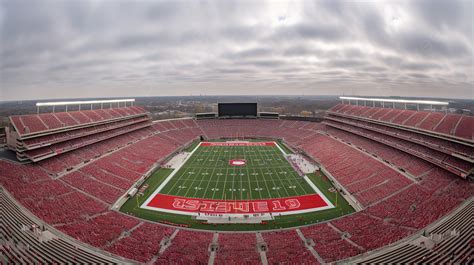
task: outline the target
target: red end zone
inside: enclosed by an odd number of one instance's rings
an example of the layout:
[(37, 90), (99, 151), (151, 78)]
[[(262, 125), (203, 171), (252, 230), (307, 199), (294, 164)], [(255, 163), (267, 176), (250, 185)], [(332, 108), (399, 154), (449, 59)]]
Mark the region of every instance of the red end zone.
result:
[(201, 146), (275, 146), (275, 143), (273, 142), (203, 142), (202, 141)]
[(317, 194), (273, 199), (263, 200), (252, 200), (248, 201), (242, 200), (231, 201), (190, 198), (169, 195), (161, 194), (157, 194), (146, 206), (152, 208), (176, 211), (196, 213), (216, 213), (220, 214), (224, 213), (233, 214), (246, 214), (278, 212), (276, 213), (304, 210), (325, 207), (329, 205)]

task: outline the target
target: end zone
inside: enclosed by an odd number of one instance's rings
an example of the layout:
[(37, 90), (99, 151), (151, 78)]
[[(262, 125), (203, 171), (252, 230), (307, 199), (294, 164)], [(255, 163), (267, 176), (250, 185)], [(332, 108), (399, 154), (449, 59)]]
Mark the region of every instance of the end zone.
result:
[(334, 208), (334, 207), (329, 201), (318, 194), (313, 194), (282, 198), (277, 198), (262, 200), (218, 200), (195, 198), (191, 198), (162, 194), (156, 194), (149, 202), (142, 206), (142, 208), (150, 210), (172, 213), (197, 216), (201, 214), (226, 214), (226, 216), (249, 214), (273, 214), (286, 215), (311, 212)]
[(244, 142), (236, 141), (233, 141), (229, 142), (202, 142), (201, 141), (200, 146), (275, 146), (275, 142)]

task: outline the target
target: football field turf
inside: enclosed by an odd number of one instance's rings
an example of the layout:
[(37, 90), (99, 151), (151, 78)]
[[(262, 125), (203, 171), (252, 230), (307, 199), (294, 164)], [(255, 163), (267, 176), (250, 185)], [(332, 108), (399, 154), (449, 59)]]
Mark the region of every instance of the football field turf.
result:
[[(163, 194), (193, 198), (200, 198), (222, 200), (246, 200), (265, 199), (298, 196), (315, 193), (303, 177), (299, 176), (285, 158), (282, 152), (277, 145), (268, 144), (253, 146), (226, 146), (202, 145), (197, 148), (189, 159), (159, 192)], [(244, 161), (245, 165), (231, 165), (232, 160), (237, 161)]]
[[(291, 152), (286, 146), (276, 142), (267, 142), (267, 144), (254, 140), (242, 146), (227, 145), (222, 142), (202, 142), (194, 143), (184, 150), (192, 153), (184, 160), (182, 154), (175, 157), (171, 160), (186, 162), (168, 163), (171, 167), (161, 167), (141, 184), (141, 191), (127, 200), (120, 209), (121, 211), (144, 219), (199, 229), (214, 230), (246, 231), (271, 229), (295, 226), (318, 222), (338, 217), (354, 211), (344, 198), (335, 191), (331, 182), (321, 171), (308, 174), (303, 179), (285, 158), (284, 152)], [(195, 218), (197, 212), (222, 213), (222, 208), (232, 206), (228, 214), (242, 213), (245, 206), (249, 207), (247, 213), (271, 212), (276, 213), (272, 222), (264, 224), (231, 224), (213, 226)], [(268, 208), (265, 212), (255, 207), (266, 203)], [(288, 202), (296, 202), (301, 203), (296, 206)], [(234, 160), (240, 163), (229, 163)], [(238, 207), (244, 207), (237, 211)]]

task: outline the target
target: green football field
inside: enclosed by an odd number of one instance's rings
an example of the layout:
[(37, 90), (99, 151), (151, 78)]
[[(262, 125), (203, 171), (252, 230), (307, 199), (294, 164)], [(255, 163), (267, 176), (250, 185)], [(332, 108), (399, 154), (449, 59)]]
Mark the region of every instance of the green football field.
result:
[[(130, 198), (122, 206), (120, 211), (148, 220), (207, 230), (246, 231), (253, 231), (291, 227), (315, 223), (352, 213), (354, 210), (342, 196), (334, 191), (332, 182), (319, 171), (312, 174), (307, 174), (308, 178), (335, 207), (330, 209), (307, 213), (281, 216), (276, 216), (273, 221), (264, 225), (260, 224), (229, 224), (217, 226), (206, 224), (190, 216), (147, 209), (140, 207), (157, 193), (183, 197), (222, 200), (236, 200), (265, 199), (289, 197), (316, 193), (309, 184), (293, 170), (292, 166), (287, 162), (281, 150), (276, 146), (198, 146), (199, 142), (195, 142), (185, 149), (186, 153), (196, 150), (181, 167), (177, 172), (174, 168), (159, 168), (141, 184), (148, 187)], [(229, 159), (246, 159), (246, 166), (229, 166)], [(278, 146), (287, 153), (291, 152), (285, 145), (278, 142)]]
[[(187, 161), (163, 188), (159, 193), (192, 198), (200, 198), (226, 200), (264, 199), (297, 196), (315, 193), (305, 180), (299, 176), (285, 158), (281, 150), (276, 146), (199, 146)], [(231, 166), (228, 161), (241, 158), (247, 162), (244, 166)]]

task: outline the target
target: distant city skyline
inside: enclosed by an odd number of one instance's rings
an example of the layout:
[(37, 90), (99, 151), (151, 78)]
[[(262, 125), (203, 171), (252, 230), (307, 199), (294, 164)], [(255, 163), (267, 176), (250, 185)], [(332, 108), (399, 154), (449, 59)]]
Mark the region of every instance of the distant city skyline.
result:
[(0, 101), (68, 98), (215, 95), (350, 95), (474, 99), (474, 70), (473, 1), (424, 0), (408, 1), (226, 1), (66, 1), (0, 0)]

